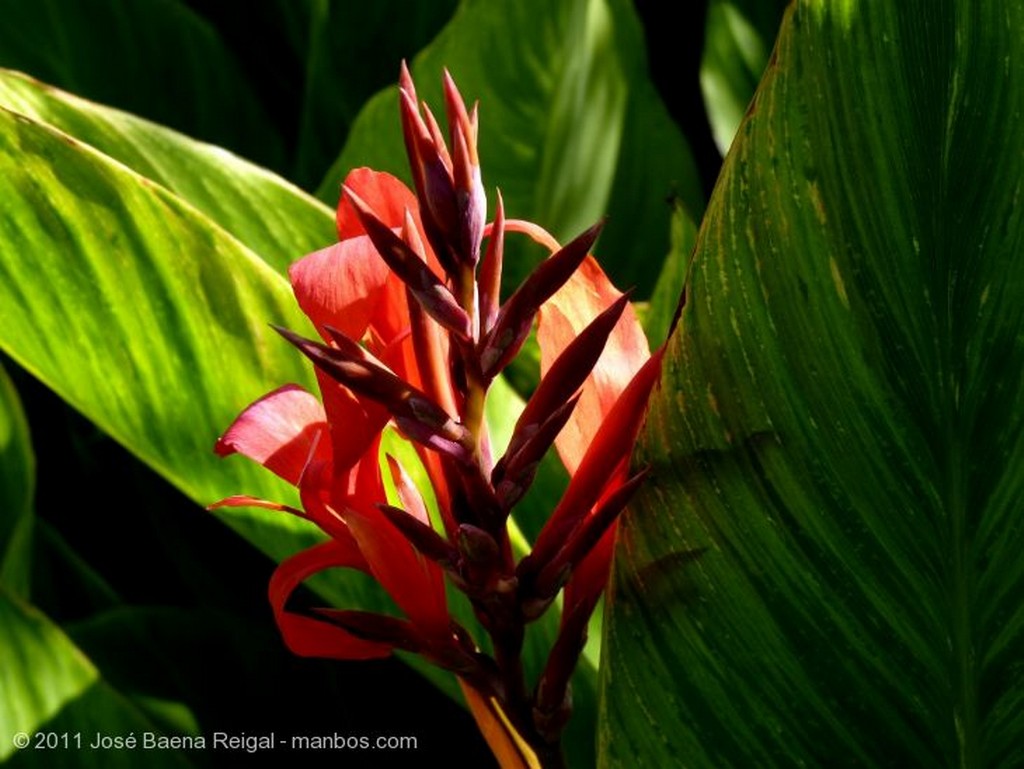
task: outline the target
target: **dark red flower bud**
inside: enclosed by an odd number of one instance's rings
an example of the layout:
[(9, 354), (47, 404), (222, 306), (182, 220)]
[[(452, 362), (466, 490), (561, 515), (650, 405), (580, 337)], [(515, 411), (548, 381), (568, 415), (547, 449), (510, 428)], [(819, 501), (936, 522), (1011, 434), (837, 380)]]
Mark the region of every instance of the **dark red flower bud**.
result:
[(404, 510), (385, 504), (378, 504), (377, 507), (420, 553), (447, 569), (452, 569), (458, 560), (458, 551), (441, 537), (431, 528)]
[(503, 510), (510, 510), (522, 497), (532, 483), (541, 460), (553, 443), (570, 417), (580, 397), (575, 395), (552, 412), (542, 424), (530, 423), (515, 433), (509, 449), (495, 467), (492, 473), (492, 482)]
[(554, 410), (558, 409), (577, 392), (591, 372), (602, 352), (608, 338), (629, 301), (628, 291), (600, 314), (562, 351), (540, 383), (518, 419), (506, 454), (514, 454), (526, 439), (537, 430), (537, 426), (548, 419)]
[[(440, 324), (452, 332), (466, 339), (470, 338), (472, 329), (469, 315), (461, 307), (445, 284), (437, 277), (426, 263), (421, 248), (420, 253), (377, 218), (361, 199), (347, 187), (343, 187), (344, 193), (353, 205), (368, 235), (382, 258), (396, 275), (406, 284), (424, 310)], [(406, 232), (415, 233), (415, 226), (406, 224)], [(420, 246), (417, 235), (414, 240), (415, 245)]]
[(473, 564), (492, 564), (496, 562), (500, 552), (498, 545), (492, 536), (482, 529), (471, 524), (463, 523), (458, 528), (458, 539), (459, 549), (466, 560)]
[(518, 352), (526, 338), (541, 305), (556, 292), (572, 275), (586, 257), (603, 227), (603, 220), (587, 230), (567, 245), (543, 261), (530, 275), (501, 308), (493, 329), (482, 342), (480, 358), (483, 375), (489, 379), (499, 373)]
[(566, 582), (566, 576), (593, 548), (608, 529), (616, 520), (648, 473), (645, 469), (623, 484), (615, 488), (599, 503), (594, 511), (578, 524), (554, 558), (540, 570), (532, 587), (536, 595), (542, 598), (555, 595)]
[(505, 221), (503, 201), (500, 191), (498, 191), (495, 216), (488, 243), (487, 249), (480, 265), (478, 278), (479, 294), (480, 331), (482, 335), (490, 331), (496, 321), (500, 305), (501, 273), (502, 275), (505, 226)]
[(330, 327), (326, 328), (342, 349), (334, 348), (306, 339), (280, 327), (272, 327), (294, 345), (328, 376), (353, 391), (385, 406), (390, 412), (401, 430), (411, 438), (430, 448), (446, 453), (465, 462), (469, 456), (467, 431), (426, 395), (372, 359), (365, 350)]

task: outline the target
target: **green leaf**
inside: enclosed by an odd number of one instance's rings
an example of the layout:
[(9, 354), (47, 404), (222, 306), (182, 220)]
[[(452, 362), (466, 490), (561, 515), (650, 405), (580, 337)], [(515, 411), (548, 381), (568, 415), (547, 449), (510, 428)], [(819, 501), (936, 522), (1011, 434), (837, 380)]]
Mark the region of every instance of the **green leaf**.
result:
[[(468, 103), (480, 101), (480, 150), (483, 178), (493, 204), (495, 186), (502, 190), (507, 216), (535, 220), (564, 242), (607, 214), (610, 219), (595, 250), (607, 272), (622, 286), (636, 285), (641, 296), (649, 294), (668, 243), (669, 195), (681, 195), (691, 212), (702, 210), (700, 186), (686, 142), (669, 117), (647, 76), (642, 30), (630, 3), (623, 0), (463, 0), (453, 20), (412, 64), (419, 96), (442, 115), (441, 74), (445, 66), (451, 71)], [(346, 147), (319, 191), (322, 200), (336, 202), (339, 182), (351, 168), (366, 165), (409, 179), (399, 120), (396, 91), (392, 88), (373, 97), (354, 124)], [(506, 258), (506, 285), (517, 285), (544, 254), (540, 249), (527, 249)]]
[(804, 0), (789, 9), (772, 64), (725, 168), (700, 233), (684, 312), (670, 348), (638, 461), (653, 465), (652, 478), (622, 527), (603, 663), (602, 765), (723, 767), (1018, 767), (1024, 764), (1024, 323), (1024, 212), (1020, 205), (1024, 160), (1024, 4)]
[(30, 551), (35, 473), (35, 460), (32, 448), (28, 424), (14, 385), (4, 369), (0, 365), (0, 586), (6, 587), (12, 594), (25, 597), (29, 590)]
[[(301, 117), (296, 177), (304, 186), (318, 184), (343, 146), (350, 127), (365, 102), (375, 93), (397, 79), (400, 60), (409, 59), (428, 43), (451, 17), (457, 4), (455, 0), (437, 0), (427, 3), (404, 0), (378, 0), (366, 3), (345, 3), (309, 0), (311, 17), (309, 40), (306, 56), (306, 86)], [(336, 187), (331, 194), (336, 198), (338, 191)]]
[(704, 47), (701, 62), (700, 83), (715, 142), (723, 156), (727, 153), (765, 69), (788, 0), (710, 0), (706, 19)]
[[(5, 730), (0, 745), (0, 763), (14, 767), (130, 767), (139, 765), (136, 750), (88, 749), (96, 734), (125, 737), (134, 733), (141, 742), (143, 733), (158, 733), (152, 722), (101, 677), (96, 668), (64, 634), (42, 614), (0, 588), (0, 648), (5, 649), (0, 661), (0, 678), (5, 684), (0, 690), (0, 722)], [(192, 764), (181, 752), (174, 750), (151, 750), (146, 753), (147, 765), (159, 767), (188, 767)], [(29, 742), (19, 752), (14, 743), (23, 734)], [(56, 737), (56, 742), (48, 743), (48, 734)]]
[(66, 135), (14, 113), (0, 109), (0, 197), (5, 203), (0, 223), (0, 344), (15, 360), (194, 499), (205, 504), (238, 491), (292, 499), (293, 490), (245, 462), (220, 461), (211, 449), (217, 436), (244, 405), (285, 380), (310, 383), (310, 373), (266, 325), (269, 321), (301, 328), (306, 321), (293, 302), (286, 281), (242, 245), (180, 199)]
[(171, 130), (120, 111), (92, 103), (12, 71), (0, 70), (0, 106), (44, 123), (91, 146), (154, 183), (162, 185), (206, 216), (283, 274), (289, 264), (306, 253), (323, 247), (336, 240), (333, 212), (281, 178), (216, 146), (199, 143)]
[(283, 151), (280, 137), (271, 128), (265, 112), (241, 69), (214, 29), (179, 0), (77, 0), (72, 4), (57, 0), (5, 0), (0, 33), (0, 66), (21, 70), (90, 99), (114, 105), (202, 139), (230, 147), (270, 167), (280, 167)]
[(645, 308), (642, 320), (645, 333), (652, 347), (657, 347), (666, 340), (681, 303), (698, 227), (680, 203), (676, 200), (671, 221), (670, 250), (664, 262), (650, 301)]

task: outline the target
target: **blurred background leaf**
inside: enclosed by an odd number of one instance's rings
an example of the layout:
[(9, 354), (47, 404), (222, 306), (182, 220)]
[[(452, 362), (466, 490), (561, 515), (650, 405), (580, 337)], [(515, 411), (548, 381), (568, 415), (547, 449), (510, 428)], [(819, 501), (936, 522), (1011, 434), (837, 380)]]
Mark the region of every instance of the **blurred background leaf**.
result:
[(29, 582), (33, 495), (35, 478), (35, 458), (33, 453), (27, 420), (14, 385), (4, 368), (0, 365), (0, 587), (7, 589), (12, 596), (24, 597), (28, 594)]
[(284, 145), (256, 91), (215, 28), (179, 0), (79, 0), (71, 4), (60, 0), (4, 0), (0, 39), (0, 66), (25, 71), (47, 82), (93, 100), (117, 106), (215, 144), (233, 148), (264, 167), (281, 168), (284, 161)]
[(701, 88), (716, 143), (723, 156), (727, 153), (768, 62), (787, 0), (710, 0), (707, 14), (705, 40), (700, 74)]

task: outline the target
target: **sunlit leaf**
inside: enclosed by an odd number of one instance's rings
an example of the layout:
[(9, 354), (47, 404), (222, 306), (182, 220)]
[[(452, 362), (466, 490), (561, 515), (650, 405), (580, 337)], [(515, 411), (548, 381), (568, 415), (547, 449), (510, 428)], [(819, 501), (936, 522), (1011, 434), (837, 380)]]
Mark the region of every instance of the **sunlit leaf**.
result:
[(289, 265), (306, 253), (327, 246), (336, 238), (333, 211), (277, 176), (218, 147), (197, 142), (171, 130), (120, 111), (90, 102), (32, 79), (20, 73), (0, 69), (0, 106), (51, 126), (96, 149), (154, 183), (162, 185), (195, 208), (283, 274)]

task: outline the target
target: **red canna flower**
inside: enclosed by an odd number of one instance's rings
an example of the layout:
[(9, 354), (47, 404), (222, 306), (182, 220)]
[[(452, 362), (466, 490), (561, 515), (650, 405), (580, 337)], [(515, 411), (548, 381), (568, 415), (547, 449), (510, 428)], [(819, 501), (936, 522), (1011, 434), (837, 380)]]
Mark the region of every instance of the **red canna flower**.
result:
[[(370, 397), (342, 384), (320, 368), (316, 373), (323, 403), (296, 385), (284, 386), (254, 403), (238, 417), (218, 442), (215, 450), (223, 456), (239, 451), (300, 488), (303, 511), (245, 497), (232, 497), (217, 505), (255, 505), (288, 511), (314, 522), (333, 540), (281, 563), (270, 588), (276, 617), (289, 646), (299, 654), (358, 658), (388, 655), (394, 647), (430, 652), (430, 656), (457, 659), (466, 652), (455, 638), (447, 610), (442, 572), (437, 564), (422, 557), (377, 505), (386, 498), (378, 461), (381, 432), (393, 414), (371, 396), (400, 380), (406, 387), (395, 397), (409, 403), (411, 389), (424, 383), (409, 341), (410, 315), (403, 284), (378, 256), (357, 215), (344, 201), (338, 212), (339, 243), (305, 257), (289, 269), (296, 298), (322, 336), (326, 350), (335, 351), (339, 337), (364, 341), (367, 354), (380, 366), (362, 370)], [(369, 627), (365, 616), (332, 613), (319, 618), (291, 614), (283, 607), (297, 584), (320, 570), (336, 567), (353, 568), (374, 575), (408, 617), (407, 626), (385, 621)], [(359, 169), (345, 182), (395, 222), (417, 201), (402, 183), (387, 175)], [(420, 505), (421, 523), (429, 524)]]
[[(646, 473), (630, 474), (630, 457), (661, 362), (661, 351), (652, 356), (627, 297), (613, 287), (590, 253), (602, 226), (596, 225), (563, 246), (532, 222), (506, 219), (500, 193), (493, 223), (485, 226), (486, 204), (477, 152), (478, 109), (467, 110), (452, 78), (445, 72), (448, 143), (428, 107), (417, 103), (413, 81), (402, 65), (400, 111), (416, 194), (392, 176), (362, 168), (346, 177), (337, 213), (339, 243), (302, 258), (289, 270), (295, 296), (321, 337), (316, 341), (277, 329), (316, 366), (319, 398), (295, 385), (281, 387), (246, 408), (215, 445), (218, 454), (242, 453), (299, 488), (301, 509), (239, 495), (217, 505), (256, 505), (298, 515), (320, 526), (328, 540), (281, 563), (270, 582), (270, 600), (286, 643), (298, 654), (356, 659), (383, 656), (395, 649), (416, 652), (460, 676), (471, 708), (505, 765), (517, 765), (517, 746), (527, 743), (541, 763), (559, 764), (559, 736), (572, 709), (568, 682), (584, 643), (586, 627), (608, 577), (617, 518)], [(526, 404), (503, 456), (495, 458), (482, 409), (489, 386), (519, 351), (535, 321), (542, 355), (542, 381)], [(353, 568), (375, 577), (405, 615), (396, 618), (350, 608), (295, 611), (287, 606), (294, 589), (309, 576), (328, 568)], [(539, 460), (554, 445), (571, 478), (531, 553), (515, 563), (506, 520), (532, 482)], [(416, 445), (440, 513), (440, 527), (432, 525), (421, 490), (394, 456), (385, 463), (401, 506), (388, 505), (380, 455), (382, 431), (389, 423)], [(562, 626), (541, 678), (529, 688), (520, 662), (526, 624), (542, 614), (564, 588)], [(503, 304), (499, 299), (504, 240), (507, 232), (523, 233), (546, 245), (552, 252)], [(448, 614), (445, 579), (466, 594), (491, 643), (492, 657)]]

